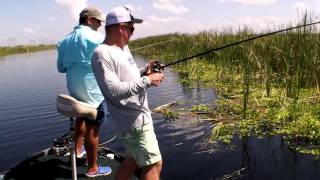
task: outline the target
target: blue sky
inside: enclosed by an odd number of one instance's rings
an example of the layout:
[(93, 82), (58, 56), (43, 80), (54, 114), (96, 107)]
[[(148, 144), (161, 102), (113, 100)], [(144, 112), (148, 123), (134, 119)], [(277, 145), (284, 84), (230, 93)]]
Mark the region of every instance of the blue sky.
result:
[[(2, 0), (1, 7), (0, 16), (4, 22), (1, 28), (0, 46), (9, 46), (23, 44), (55, 43), (62, 38), (74, 28), (78, 23), (78, 15), (81, 10), (88, 5), (94, 5), (105, 14), (114, 6), (125, 5), (131, 9), (137, 17), (144, 19), (144, 23), (137, 25), (133, 37), (133, 39), (154, 35), (178, 32), (183, 33), (193, 33), (205, 30), (207, 31), (211, 30), (222, 31), (227, 28), (239, 29), (239, 27), (248, 26), (258, 31), (262, 29), (277, 27), (281, 25), (286, 25), (291, 22), (296, 23), (301, 16), (301, 13), (307, 10), (314, 14), (314, 21), (319, 21), (320, 7), (320, 0), (129, 0), (25, 0)], [(100, 28), (100, 32), (104, 34), (103, 28)]]

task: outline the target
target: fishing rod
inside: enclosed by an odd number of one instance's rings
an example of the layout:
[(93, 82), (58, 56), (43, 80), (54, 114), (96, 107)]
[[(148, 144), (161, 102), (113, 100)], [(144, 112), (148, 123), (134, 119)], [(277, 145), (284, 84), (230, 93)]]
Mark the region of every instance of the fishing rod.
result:
[(229, 44), (216, 48), (205, 51), (198, 54), (193, 55), (167, 64), (165, 65), (158, 62), (155, 63), (153, 69), (154, 72), (159, 72), (166, 67), (168, 67), (175, 64), (183, 62), (196, 57), (200, 56), (216, 51), (227, 48), (233, 46), (249, 41), (275, 34), (291, 30), (303, 27), (311, 26), (313, 25), (320, 24), (320, 21), (316, 22), (301, 25), (288, 28), (260, 35), (256, 36), (243, 40)]
[(131, 50), (131, 52), (132, 52), (146, 48), (161, 44), (173, 41), (176, 41), (178, 39), (170, 39), (172, 40), (168, 40), (156, 43), (151, 44), (141, 47), (139, 47), (135, 49)]

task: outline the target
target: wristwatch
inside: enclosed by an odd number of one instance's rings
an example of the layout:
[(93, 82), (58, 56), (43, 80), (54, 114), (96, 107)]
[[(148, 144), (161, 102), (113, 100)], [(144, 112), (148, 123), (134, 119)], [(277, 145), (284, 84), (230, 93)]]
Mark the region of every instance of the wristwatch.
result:
[(142, 79), (142, 81), (146, 88), (150, 87), (151, 85), (150, 86), (150, 81), (148, 77), (147, 76), (143, 76)]

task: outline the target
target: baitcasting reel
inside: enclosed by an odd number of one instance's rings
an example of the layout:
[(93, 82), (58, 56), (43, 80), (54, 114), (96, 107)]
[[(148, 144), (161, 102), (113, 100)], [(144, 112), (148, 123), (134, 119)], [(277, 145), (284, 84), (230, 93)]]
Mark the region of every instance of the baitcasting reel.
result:
[(153, 72), (160, 73), (163, 69), (164, 71), (164, 65), (159, 62), (160, 61), (155, 61), (154, 65), (153, 66)]

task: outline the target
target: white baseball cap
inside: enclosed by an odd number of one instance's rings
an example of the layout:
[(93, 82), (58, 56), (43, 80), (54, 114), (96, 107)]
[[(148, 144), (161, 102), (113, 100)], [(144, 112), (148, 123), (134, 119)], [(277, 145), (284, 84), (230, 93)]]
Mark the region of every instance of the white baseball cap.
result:
[(137, 23), (142, 23), (143, 21), (144, 20), (133, 17), (132, 13), (131, 12), (127, 7), (119, 6), (114, 8), (107, 14), (106, 19), (106, 26), (116, 24), (128, 22)]

